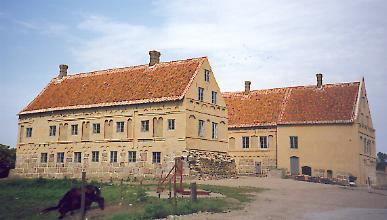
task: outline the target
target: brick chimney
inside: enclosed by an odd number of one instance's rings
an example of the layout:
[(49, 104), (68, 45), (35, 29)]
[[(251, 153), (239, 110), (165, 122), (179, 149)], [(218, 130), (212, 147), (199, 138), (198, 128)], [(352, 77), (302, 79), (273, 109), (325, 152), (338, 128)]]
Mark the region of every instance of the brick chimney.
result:
[(68, 65), (62, 64), (60, 66), (59, 64), (59, 69), (60, 69), (58, 77), (58, 79), (60, 79), (68, 75), (67, 74)]
[(320, 88), (322, 87), (322, 82), (323, 84), (322, 80), (323, 78), (323, 74), (319, 73), (317, 75), (316, 73), (317, 83), (317, 87)]
[(153, 50), (151, 51), (149, 51), (150, 59), (149, 66), (153, 66), (158, 63), (160, 62), (160, 57), (161, 53), (159, 51)]
[(250, 89), (251, 81), (245, 81), (245, 94), (249, 94), (250, 93)]

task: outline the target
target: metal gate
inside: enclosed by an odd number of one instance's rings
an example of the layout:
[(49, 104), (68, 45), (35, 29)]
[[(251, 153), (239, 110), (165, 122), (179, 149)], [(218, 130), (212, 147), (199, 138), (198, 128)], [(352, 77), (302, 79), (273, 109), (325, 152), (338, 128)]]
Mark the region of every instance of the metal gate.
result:
[(293, 157), (290, 157), (290, 174), (293, 175), (298, 175), (299, 173), (299, 158), (295, 156), (291, 156)]

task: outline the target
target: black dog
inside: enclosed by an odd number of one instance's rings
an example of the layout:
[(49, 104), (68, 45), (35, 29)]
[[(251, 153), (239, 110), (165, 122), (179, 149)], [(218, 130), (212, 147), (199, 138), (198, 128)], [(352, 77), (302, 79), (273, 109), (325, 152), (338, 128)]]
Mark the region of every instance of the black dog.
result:
[[(65, 216), (67, 212), (76, 210), (81, 208), (81, 189), (79, 188), (73, 188), (67, 192), (59, 202), (57, 206), (47, 208), (41, 211), (42, 215), (43, 214), (53, 210), (58, 210), (60, 214), (59, 219), (61, 219)], [(87, 185), (85, 188), (85, 208), (86, 210), (90, 208), (91, 204), (94, 202), (98, 203), (99, 207), (104, 210), (104, 199), (105, 198), (101, 197), (101, 192), (99, 188), (95, 186), (91, 185)]]

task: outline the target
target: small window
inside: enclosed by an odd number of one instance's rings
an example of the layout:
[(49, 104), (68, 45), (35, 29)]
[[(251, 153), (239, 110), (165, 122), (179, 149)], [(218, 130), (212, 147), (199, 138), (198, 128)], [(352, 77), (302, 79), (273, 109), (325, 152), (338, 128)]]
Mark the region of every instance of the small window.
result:
[(246, 136), (242, 137), (242, 148), (246, 149), (249, 148), (249, 144), (250, 138)]
[(161, 152), (153, 152), (152, 162), (155, 163), (161, 163)]
[(92, 151), (92, 162), (99, 162), (99, 151)]
[(47, 163), (47, 153), (41, 153), (41, 163)]
[(213, 91), (212, 92), (212, 104), (217, 104), (217, 92)]
[(175, 119), (168, 119), (168, 130), (175, 130)]
[(213, 122), (212, 123), (212, 139), (218, 139), (218, 124)]
[(27, 138), (32, 137), (32, 128), (28, 127), (30, 128), (26, 128), (26, 136)]
[(112, 163), (116, 163), (117, 161), (117, 151), (111, 151), (110, 154), (110, 162)]
[(121, 122), (116, 122), (116, 131), (117, 133), (124, 132), (124, 122), (123, 121)]
[(49, 132), (49, 136), (55, 136), (56, 134), (56, 126), (49, 126), (49, 130), (50, 128)]
[(204, 137), (204, 122), (205, 124), (204, 120), (199, 120), (198, 129), (198, 136), (200, 137)]
[(198, 99), (199, 101), (203, 101), (204, 99), (204, 88), (198, 87)]
[(81, 156), (82, 158), (82, 156), (81, 152), (74, 152), (74, 162), (77, 163), (81, 163), (82, 161)]
[(298, 136), (290, 136), (290, 148), (294, 149), (298, 149)]
[(204, 71), (204, 78), (206, 82), (209, 82), (210, 78), (210, 71), (206, 69)]
[(71, 126), (71, 134), (74, 135), (78, 135), (78, 125), (76, 124), (72, 125)]
[(64, 163), (64, 152), (58, 152), (57, 155), (57, 163)]
[(268, 141), (267, 136), (260, 136), (260, 147), (262, 148), (266, 148), (264, 149), (268, 148)]
[(145, 121), (141, 121), (141, 131), (144, 132), (148, 132), (149, 130), (149, 120), (143, 120)]
[(136, 162), (136, 151), (128, 151), (128, 162)]
[(100, 124), (98, 123), (93, 123), (93, 133), (95, 134), (99, 134), (100, 132)]

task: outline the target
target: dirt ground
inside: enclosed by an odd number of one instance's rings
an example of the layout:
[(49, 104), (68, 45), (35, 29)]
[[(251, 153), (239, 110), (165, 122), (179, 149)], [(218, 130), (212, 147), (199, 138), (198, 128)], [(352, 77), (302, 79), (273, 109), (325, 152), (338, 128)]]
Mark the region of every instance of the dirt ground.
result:
[(329, 185), (296, 181), (287, 179), (248, 177), (242, 177), (238, 179), (214, 180), (198, 181), (198, 183), (231, 186), (247, 186), (260, 187), (270, 189), (256, 195), (255, 200), (247, 205), (243, 210), (233, 211), (226, 213), (215, 213), (217, 214), (204, 213), (189, 215), (178, 218), (186, 220), (191, 219), (220, 219), (224, 220), (229, 219), (235, 220), (240, 219), (269, 219), (273, 220), (280, 219), (314, 219), (318, 220), (341, 219), (356, 220), (365, 219), (369, 220), (374, 219), (379, 220), (383, 220), (387, 219), (387, 191), (375, 190), (370, 194), (366, 188), (362, 187), (351, 188), (333, 185)]

